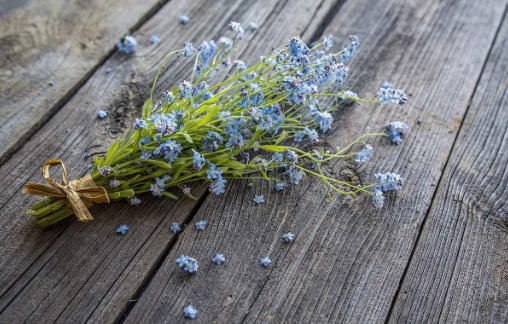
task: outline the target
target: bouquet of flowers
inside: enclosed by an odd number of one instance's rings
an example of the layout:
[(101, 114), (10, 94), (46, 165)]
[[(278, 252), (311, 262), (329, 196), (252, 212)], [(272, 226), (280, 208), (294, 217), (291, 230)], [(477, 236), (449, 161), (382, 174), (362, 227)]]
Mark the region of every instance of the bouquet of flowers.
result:
[[(272, 182), (277, 192), (290, 185), (297, 185), (306, 175), (320, 178), (324, 184), (339, 194), (350, 195), (364, 193), (373, 197), (375, 207), (382, 208), (384, 199), (383, 191), (402, 189), (402, 179), (394, 173), (376, 174), (377, 182), (373, 184), (357, 185), (329, 177), (322, 171), (322, 164), (333, 159), (352, 159), (362, 164), (373, 157), (373, 148), (362, 140), (370, 136), (389, 136), (397, 145), (408, 128), (404, 123), (394, 122), (386, 125), (386, 133), (366, 134), (342, 148), (335, 151), (316, 149), (306, 153), (295, 145), (306, 140), (318, 145), (320, 138), (319, 132), (325, 133), (332, 127), (333, 113), (341, 105), (349, 101), (379, 104), (394, 103), (402, 105), (408, 101), (404, 92), (384, 84), (374, 100), (361, 99), (345, 86), (349, 68), (345, 64), (357, 51), (360, 42), (356, 36), (350, 36), (350, 42), (337, 53), (327, 53), (333, 46), (333, 36), (327, 36), (319, 43), (308, 46), (298, 37), (291, 38), (287, 46), (279, 50), (273, 50), (252, 67), (247, 67), (243, 61), (231, 59), (235, 43), (243, 38), (244, 32), (239, 23), (231, 22), (228, 27), (235, 35), (231, 38), (221, 37), (218, 42), (204, 40), (195, 50), (192, 43), (185, 43), (184, 48), (168, 54), (164, 59), (155, 78), (149, 98), (144, 104), (141, 118), (135, 121), (131, 130), (109, 147), (104, 156), (96, 158), (88, 175), (81, 179), (67, 182), (64, 167), (62, 183), (58, 183), (49, 177), (49, 170), (52, 166), (63, 163), (59, 160), (48, 161), (42, 168), (44, 177), (53, 187), (30, 183), (23, 189), (27, 193), (46, 196), (44, 200), (34, 205), (26, 212), (36, 217), (38, 226), (47, 227), (74, 214), (82, 221), (93, 219), (87, 210), (92, 204), (125, 200), (134, 205), (141, 203), (139, 196), (144, 193), (178, 199), (168, 189), (176, 187), (189, 197), (193, 198), (189, 184), (196, 181), (209, 183), (210, 192), (217, 195), (224, 193), (228, 182), (234, 179), (262, 179)], [(195, 55), (191, 78), (164, 92), (158, 100), (153, 97), (157, 79), (167, 59), (174, 55), (187, 58)], [(211, 76), (219, 70), (228, 70), (227, 80), (213, 85), (207, 84)], [(324, 97), (337, 97), (333, 107), (323, 108), (319, 100)]]

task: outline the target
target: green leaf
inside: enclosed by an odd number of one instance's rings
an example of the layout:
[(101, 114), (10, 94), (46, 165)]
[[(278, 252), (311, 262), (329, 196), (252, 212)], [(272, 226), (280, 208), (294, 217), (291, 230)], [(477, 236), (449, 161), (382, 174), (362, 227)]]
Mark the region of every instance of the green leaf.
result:
[(270, 181), (270, 180), (266, 173), (262, 170), (260, 170), (261, 174), (262, 174), (264, 179), (268, 181)]
[(171, 193), (164, 191), (163, 190), (162, 195), (175, 199), (175, 200), (179, 198), (175, 195)]
[(139, 159), (140, 162), (146, 164), (150, 164), (160, 168), (167, 169), (172, 169), (171, 165), (170, 165), (165, 162), (156, 160), (144, 159)]
[(222, 165), (228, 167), (232, 169), (240, 170), (245, 168), (245, 165), (237, 161), (231, 160), (227, 160), (223, 162), (222, 161)]
[(271, 152), (284, 152), (286, 149), (287, 148), (283, 146), (269, 145), (262, 145), (258, 147), (266, 151)]
[(179, 132), (179, 134), (183, 135), (188, 142), (192, 144), (193, 144), (193, 141), (190, 135), (186, 133)]
[(260, 126), (261, 125), (257, 125), (256, 130), (251, 141), (253, 143), (258, 140), (261, 135), (263, 131)]
[(211, 119), (214, 115), (215, 116), (217, 112), (220, 108), (220, 106), (216, 105), (208, 114), (202, 117), (198, 124), (198, 126), (202, 126), (207, 124)]
[(145, 118), (145, 119), (150, 117), (150, 114), (152, 110), (152, 100), (150, 99), (148, 99), (144, 104), (143, 106), (142, 117)]
[(277, 145), (285, 139), (287, 135), (287, 132), (285, 131), (284, 130), (275, 142), (275, 145)]

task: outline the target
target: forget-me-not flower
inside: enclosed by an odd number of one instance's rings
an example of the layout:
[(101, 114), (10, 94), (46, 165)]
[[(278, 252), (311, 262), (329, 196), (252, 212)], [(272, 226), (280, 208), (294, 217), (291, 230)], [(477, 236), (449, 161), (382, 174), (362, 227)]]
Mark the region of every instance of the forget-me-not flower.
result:
[(218, 253), (213, 257), (212, 262), (213, 262), (217, 264), (223, 264), (221, 263), (225, 262), (225, 258), (223, 254), (220, 254)]
[(207, 223), (205, 220), (201, 220), (195, 223), (195, 225), (196, 229), (199, 230), (204, 230)]
[(252, 200), (257, 203), (259, 204), (262, 203), (266, 202), (264, 200), (264, 196), (262, 195), (258, 195), (256, 194), (254, 199)]
[(171, 231), (176, 234), (177, 233), (181, 231), (181, 229), (178, 223), (179, 222), (173, 222), (171, 226)]
[(191, 305), (189, 305), (184, 309), (184, 313), (185, 317), (192, 319), (195, 319), (197, 315), (198, 311), (198, 310)]
[(127, 234), (126, 233), (130, 228), (126, 225), (121, 225), (117, 228), (116, 232), (119, 233), (121, 233), (123, 235)]
[(271, 259), (270, 261), (269, 257), (264, 257), (266, 258), (260, 259), (261, 266), (262, 264), (265, 268), (266, 267), (271, 264)]

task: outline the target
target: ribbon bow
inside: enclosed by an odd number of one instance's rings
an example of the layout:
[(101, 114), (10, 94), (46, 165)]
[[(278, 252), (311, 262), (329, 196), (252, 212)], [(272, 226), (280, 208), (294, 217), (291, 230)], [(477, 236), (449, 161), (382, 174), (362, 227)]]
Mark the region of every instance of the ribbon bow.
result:
[[(67, 182), (67, 176), (65, 167), (63, 163), (60, 159), (53, 159), (44, 163), (41, 169), (42, 174), (44, 178), (52, 187), (45, 185), (31, 182), (27, 183), (23, 189), (23, 193), (26, 193), (40, 196), (55, 197), (59, 197), (64, 198), (65, 202), (72, 208), (78, 220), (85, 222), (89, 221), (93, 219), (88, 209), (95, 203), (109, 203), (107, 192), (104, 187), (96, 185), (92, 177), (88, 174), (80, 179), (74, 180)], [(60, 164), (62, 168), (62, 180), (61, 184), (58, 183), (49, 176), (49, 169)]]

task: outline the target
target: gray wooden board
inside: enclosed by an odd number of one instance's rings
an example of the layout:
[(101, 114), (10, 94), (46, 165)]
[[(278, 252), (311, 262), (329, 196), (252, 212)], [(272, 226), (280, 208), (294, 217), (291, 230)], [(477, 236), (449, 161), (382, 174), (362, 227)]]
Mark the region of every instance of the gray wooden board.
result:
[[(88, 78), (93, 71), (108, 57), (116, 46), (117, 40), (151, 15), (166, 1), (159, 0), (137, 1), (104, 1), (100, 0), (84, 1), (63, 1), (59, 0), (41, 1), (28, 0), (24, 1), (10, 0), (0, 4), (0, 92), (0, 164), (17, 149), (53, 114), (57, 111)], [(148, 36), (138, 40), (141, 47), (149, 44)], [(50, 85), (51, 80), (55, 85)]]
[[(334, 197), (329, 200), (319, 181), (308, 179), (300, 186), (277, 194), (270, 185), (261, 181), (249, 186), (246, 181), (231, 183), (225, 197), (208, 196), (193, 220), (207, 219), (209, 225), (203, 233), (187, 228), (126, 318), (127, 323), (167, 323), (183, 321), (183, 307), (192, 303), (200, 312), (196, 322), (327, 322), (382, 323), (386, 319), (443, 169), (503, 16), (506, 2), (493, 1), (483, 2), (465, 0), (461, 1), (351, 1), (344, 4), (326, 32), (333, 32), (343, 39), (350, 33), (358, 33), (363, 44), (351, 65), (350, 82), (364, 97), (370, 97), (384, 80), (409, 91), (411, 104), (404, 107), (375, 107), (366, 105), (345, 109), (338, 115), (338, 126), (326, 137), (330, 146), (342, 145), (368, 130), (379, 131), (386, 122), (400, 119), (408, 122), (412, 129), (401, 146), (390, 145), (385, 137), (371, 140), (376, 148), (375, 159), (370, 163), (360, 167), (337, 165), (328, 170), (338, 177), (358, 177), (363, 181), (373, 181), (373, 174), (380, 171), (399, 172), (407, 181), (404, 191), (388, 195), (385, 208), (380, 211), (373, 210), (369, 196), (352, 200)], [(183, 273), (174, 260), (181, 254), (189, 254), (202, 262), (199, 272), (191, 276)], [(298, 235), (293, 244), (284, 244), (280, 235), (289, 230)], [(210, 260), (215, 253), (224, 253), (227, 260), (223, 265), (213, 265)], [(257, 205), (252, 201), (254, 194), (265, 194), (266, 204)], [(261, 267), (259, 259), (268, 255), (274, 263), (268, 268)]]
[(508, 244), (507, 176), (508, 156), (508, 106), (507, 102), (508, 68), (508, 21), (505, 17), (503, 25), (487, 63), (451, 154), (413, 256), (390, 318), (390, 323), (424, 323), (447, 322), (478, 323), (506, 323), (508, 319), (508, 255), (506, 251)]
[[(31, 218), (22, 214), (24, 209), (38, 199), (21, 194), (21, 187), (28, 181), (42, 182), (39, 172), (40, 165), (49, 158), (60, 157), (66, 163), (70, 179), (80, 177), (90, 160), (83, 157), (83, 152), (89, 152), (94, 156), (103, 152), (117, 133), (123, 131), (133, 118), (139, 116), (143, 100), (148, 96), (149, 87), (162, 58), (168, 52), (180, 47), (185, 40), (200, 41), (228, 34), (227, 23), (232, 20), (256, 21), (263, 32), (263, 37), (248, 31), (244, 41), (239, 43), (239, 52), (255, 58), (267, 52), (267, 46), (274, 46), (273, 40), (263, 40), (269, 35), (279, 34), (279, 45), (284, 44), (288, 36), (307, 30), (309, 34), (320, 28), (318, 23), (329, 10), (333, 1), (291, 3), (276, 1), (253, 2), (223, 1), (211, 5), (204, 1), (194, 2), (170, 1), (135, 34), (140, 39), (156, 32), (162, 38), (161, 44), (141, 47), (136, 55), (130, 56), (116, 53), (92, 76), (68, 103), (17, 152), (0, 170), (1, 194), (2, 251), (0, 255), (1, 275), (0, 322), (18, 320), (51, 322), (56, 320), (60, 322), (109, 322), (117, 320), (128, 309), (129, 299), (141, 292), (144, 283), (158, 267), (159, 260), (173, 244), (175, 238), (168, 229), (172, 221), (185, 222), (199, 204), (187, 199), (182, 201), (158, 200), (145, 196), (145, 205), (137, 208), (122, 204), (94, 207), (92, 213), (96, 218), (92, 223), (84, 224), (72, 221), (44, 231), (36, 229)], [(171, 60), (161, 76), (156, 94), (187, 77), (191, 69), (192, 61)], [(305, 8), (305, 17), (287, 22), (288, 7), (294, 4), (299, 8)], [(116, 226), (126, 222), (132, 228), (125, 237), (115, 234)], [(184, 26), (178, 23), (178, 16), (184, 11), (196, 18)], [(99, 121), (95, 116), (98, 109), (109, 111), (109, 117)], [(195, 188), (198, 197), (202, 197), (205, 186)], [(114, 71), (107, 75), (103, 71), (109, 66)]]

